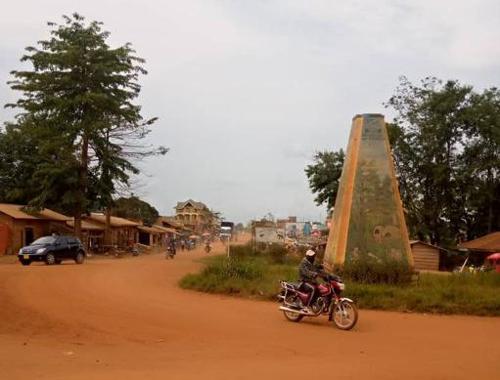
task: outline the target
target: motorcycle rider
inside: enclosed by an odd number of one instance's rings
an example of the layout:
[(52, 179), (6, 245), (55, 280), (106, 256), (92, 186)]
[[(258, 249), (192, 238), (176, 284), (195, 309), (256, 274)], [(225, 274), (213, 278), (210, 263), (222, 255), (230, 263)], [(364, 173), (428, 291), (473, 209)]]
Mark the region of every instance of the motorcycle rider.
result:
[(207, 239), (205, 242), (205, 250), (207, 253), (211, 251), (211, 246), (210, 239)]
[(177, 255), (176, 254), (176, 243), (175, 239), (171, 239), (168, 246), (168, 250), (171, 256)]
[(306, 253), (299, 266), (299, 275), (302, 282), (301, 288), (308, 293), (310, 293), (308, 301), (306, 307), (309, 307), (312, 300), (313, 300), (317, 284), (316, 282), (316, 278), (319, 274), (318, 268), (314, 264), (316, 253), (312, 248), (309, 248)]

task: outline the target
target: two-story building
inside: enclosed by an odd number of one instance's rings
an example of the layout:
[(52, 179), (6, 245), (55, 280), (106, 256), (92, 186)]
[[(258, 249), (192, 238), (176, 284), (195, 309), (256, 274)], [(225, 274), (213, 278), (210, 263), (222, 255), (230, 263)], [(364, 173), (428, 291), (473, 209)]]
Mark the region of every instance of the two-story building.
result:
[(184, 202), (179, 202), (175, 208), (175, 214), (176, 212), (175, 220), (196, 233), (201, 233), (211, 231), (216, 227), (217, 221), (215, 216), (204, 203), (195, 201), (191, 199)]

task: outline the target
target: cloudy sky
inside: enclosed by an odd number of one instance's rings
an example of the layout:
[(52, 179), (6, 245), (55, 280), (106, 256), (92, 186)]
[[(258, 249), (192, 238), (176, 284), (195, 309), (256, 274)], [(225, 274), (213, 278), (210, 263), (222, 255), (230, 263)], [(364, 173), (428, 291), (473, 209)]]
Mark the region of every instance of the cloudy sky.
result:
[[(171, 214), (177, 201), (193, 198), (224, 214), (229, 220), (244, 221), (271, 213), (279, 217), (294, 215), (306, 219), (325, 218), (325, 208), (315, 206), (303, 170), (316, 150), (345, 148), (353, 114), (368, 112), (390, 113), (381, 106), (394, 91), (400, 75), (406, 75), (413, 81), (429, 76), (458, 80), (482, 88), (500, 85), (500, 2), (496, 0), (343, 1), (329, 0), (249, 0), (245, 1), (187, 0), (168, 1), (94, 0), (15, 0), (3, 5), (0, 20), (0, 103), (4, 104), (17, 98), (5, 83), (9, 78), (9, 71), (20, 67), (19, 60), (24, 48), (47, 36), (46, 21), (61, 21), (60, 15), (77, 11), (89, 19), (102, 21), (111, 33), (110, 43), (115, 46), (131, 42), (141, 57), (145, 58), (149, 74), (141, 79), (143, 90), (139, 100), (145, 115), (160, 117), (150, 137), (152, 142), (170, 147), (171, 151), (164, 157), (151, 159), (141, 164), (145, 174), (138, 180), (135, 192), (153, 204), (164, 214)], [(1, 109), (0, 122), (11, 119), (12, 111)]]

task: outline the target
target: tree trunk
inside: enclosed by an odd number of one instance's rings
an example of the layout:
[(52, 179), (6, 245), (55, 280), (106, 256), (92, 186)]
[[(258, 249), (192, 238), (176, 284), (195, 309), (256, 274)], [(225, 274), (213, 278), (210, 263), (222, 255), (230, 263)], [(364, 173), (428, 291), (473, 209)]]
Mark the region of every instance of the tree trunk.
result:
[(75, 234), (80, 240), (82, 239), (81, 220), (82, 212), (83, 214), (86, 199), (87, 187), (88, 156), (89, 142), (88, 137), (85, 132), (82, 137), (82, 145), (80, 166), (79, 173), (79, 185), (80, 185), (75, 216), (75, 223), (74, 230)]
[(487, 232), (488, 234), (493, 232), (493, 221), (494, 215), (493, 211), (494, 195), (494, 191), (495, 189), (493, 185), (493, 177), (491, 168), (489, 168), (488, 171), (488, 213), (487, 228)]
[(82, 221), (81, 214), (82, 216), (81, 210), (79, 207), (77, 212), (75, 212), (74, 219), (74, 235), (80, 239), (81, 241), (82, 239), (82, 226), (81, 228)]
[(107, 206), (105, 213), (106, 218), (105, 221), (105, 226), (104, 239), (105, 245), (109, 246), (112, 245), (111, 226), (111, 207)]

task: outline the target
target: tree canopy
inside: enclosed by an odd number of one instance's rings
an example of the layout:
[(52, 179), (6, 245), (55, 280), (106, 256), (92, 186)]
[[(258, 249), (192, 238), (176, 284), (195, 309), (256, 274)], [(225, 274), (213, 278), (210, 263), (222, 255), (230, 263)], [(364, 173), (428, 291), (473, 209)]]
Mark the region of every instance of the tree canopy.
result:
[(149, 226), (153, 225), (159, 216), (159, 212), (150, 204), (133, 195), (127, 198), (121, 197), (115, 201), (112, 213), (116, 216), (128, 219), (138, 220), (144, 222), (144, 224)]
[(396, 116), (389, 130), (402, 196), (411, 230), (415, 236), (436, 243), (452, 243), (458, 240), (471, 239), (499, 229), (500, 193), (500, 91), (494, 87), (479, 93), (471, 87), (452, 80), (444, 82), (435, 78), (425, 78), (419, 85), (415, 85), (403, 77), (394, 95), (389, 99), (387, 106), (396, 111)]
[(314, 155), (313, 164), (308, 165), (305, 169), (305, 172), (312, 192), (316, 194), (315, 201), (318, 206), (326, 203), (329, 211), (334, 205), (339, 188), (339, 183), (345, 158), (344, 150), (340, 149), (339, 151), (335, 152), (326, 151), (322, 152), (318, 152)]
[(138, 82), (139, 75), (147, 73), (141, 66), (145, 61), (137, 56), (129, 43), (114, 49), (107, 44), (109, 33), (101, 29), (102, 24), (94, 21), (87, 23), (81, 15), (64, 16), (63, 24), (49, 23), (51, 30), (49, 39), (38, 42), (38, 47), (26, 47), (26, 53), (21, 60), (31, 64), (32, 70), (12, 71), (14, 79), (9, 82), (12, 89), (21, 92), (22, 96), (15, 103), (6, 105), (20, 110), (14, 122), (8, 123), (0, 134), (0, 146), (7, 148), (1, 152), (0, 181), (5, 187), (0, 191), (0, 195), (4, 200), (21, 202), (36, 207), (52, 207), (72, 214), (75, 218), (75, 232), (80, 235), (80, 217), (91, 207), (108, 207), (111, 203), (118, 184), (129, 186), (130, 174), (138, 174), (139, 170), (134, 161), (147, 156), (166, 153), (165, 147), (155, 148), (139, 143), (145, 138), (156, 118), (143, 118), (140, 105), (134, 104), (141, 88)]

